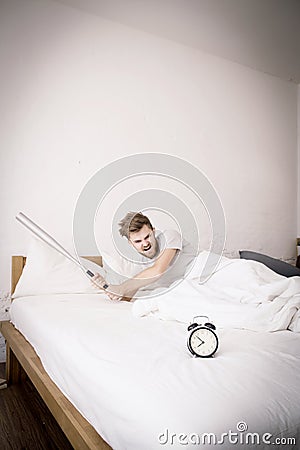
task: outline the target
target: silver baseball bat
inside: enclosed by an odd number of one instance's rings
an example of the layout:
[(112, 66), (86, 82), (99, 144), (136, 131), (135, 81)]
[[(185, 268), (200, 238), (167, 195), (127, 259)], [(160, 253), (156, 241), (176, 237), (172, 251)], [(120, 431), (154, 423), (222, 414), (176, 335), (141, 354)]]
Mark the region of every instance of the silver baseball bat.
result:
[(52, 237), (24, 214), (21, 212), (19, 212), (16, 217), (17, 220), (29, 230), (38, 238), (60, 253), (70, 260), (86, 272), (86, 274), (93, 278), (94, 273), (87, 269), (74, 257), (65, 249)]

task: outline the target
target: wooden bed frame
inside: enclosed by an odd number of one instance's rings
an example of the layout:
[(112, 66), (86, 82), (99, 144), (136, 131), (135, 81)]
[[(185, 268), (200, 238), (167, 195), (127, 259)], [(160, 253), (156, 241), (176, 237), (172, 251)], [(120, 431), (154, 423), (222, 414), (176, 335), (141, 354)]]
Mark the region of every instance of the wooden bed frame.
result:
[[(69, 440), (74, 449), (79, 450), (107, 450), (111, 448), (63, 394), (47, 374), (43, 367), (39, 358), (33, 348), (26, 340), (22, 334), (8, 321), (4, 321), (0, 323), (0, 331), (6, 340), (6, 374), (7, 384), (9, 385), (21, 382), (25, 372), (41, 396), (59, 425)], [(12, 256), (11, 289), (12, 295), (26, 262), (26, 257), (20, 256)], [(101, 257), (84, 257), (86, 258), (102, 266), (102, 261)]]

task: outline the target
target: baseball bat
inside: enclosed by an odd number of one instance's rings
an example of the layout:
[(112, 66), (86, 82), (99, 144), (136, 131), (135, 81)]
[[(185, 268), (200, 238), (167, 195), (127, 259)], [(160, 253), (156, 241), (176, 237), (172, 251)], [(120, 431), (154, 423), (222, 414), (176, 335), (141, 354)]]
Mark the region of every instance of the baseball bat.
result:
[(24, 214), (21, 212), (19, 212), (16, 217), (17, 220), (29, 230), (38, 238), (51, 247), (70, 260), (82, 269), (83, 269), (88, 276), (93, 277), (94, 273), (87, 269), (74, 257), (65, 249), (51, 236), (40, 227)]

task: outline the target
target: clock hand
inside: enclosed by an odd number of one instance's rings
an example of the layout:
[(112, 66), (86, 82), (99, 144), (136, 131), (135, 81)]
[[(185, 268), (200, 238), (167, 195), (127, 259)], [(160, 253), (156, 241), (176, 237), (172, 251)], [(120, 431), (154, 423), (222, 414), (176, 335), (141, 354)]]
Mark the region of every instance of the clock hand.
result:
[(200, 345), (204, 343), (204, 341), (200, 338), (197, 336), (196, 335), (197, 339), (198, 339), (202, 342), (201, 343)]

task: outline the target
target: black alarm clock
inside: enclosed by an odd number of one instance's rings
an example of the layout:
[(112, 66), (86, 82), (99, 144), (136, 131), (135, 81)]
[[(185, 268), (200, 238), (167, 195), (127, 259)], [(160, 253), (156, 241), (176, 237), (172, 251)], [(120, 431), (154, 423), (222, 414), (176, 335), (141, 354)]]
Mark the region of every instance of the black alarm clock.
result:
[[(209, 318), (206, 316), (197, 316), (193, 318), (193, 322), (188, 327), (189, 337), (188, 335), (187, 345), (188, 349), (193, 356), (198, 357), (206, 358), (211, 357), (215, 354), (218, 348), (219, 343), (218, 338), (215, 332), (216, 328), (213, 324), (209, 322)], [(205, 323), (197, 322), (194, 320), (201, 317), (208, 319), (203, 321)]]

